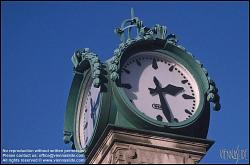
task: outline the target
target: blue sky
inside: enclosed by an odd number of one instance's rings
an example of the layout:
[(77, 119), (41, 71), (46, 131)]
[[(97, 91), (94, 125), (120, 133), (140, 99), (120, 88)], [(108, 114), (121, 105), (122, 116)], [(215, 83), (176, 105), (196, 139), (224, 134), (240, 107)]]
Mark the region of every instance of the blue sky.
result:
[(134, 7), (136, 16), (143, 20), (145, 25), (150, 27), (156, 24), (166, 25), (169, 33), (175, 33), (181, 45), (194, 54), (204, 65), (208, 71), (210, 76), (214, 79), (219, 90), (222, 108), (220, 112), (212, 111), (208, 139), (216, 141), (201, 163), (235, 163), (235, 160), (225, 160), (220, 157), (220, 149), (247, 149), (248, 160), (239, 160), (238, 163), (249, 162), (249, 61), (249, 15), (249, 2), (1, 2), (1, 135), (1, 149), (41, 148), (64, 149), (69, 149), (69, 146), (63, 143), (63, 121), (67, 98), (73, 76), (72, 69), (71, 57), (77, 48), (89, 47), (93, 51), (97, 53), (102, 61), (106, 60), (112, 56), (113, 51), (119, 43), (119, 39), (113, 32), (114, 28), (119, 27), (123, 20), (130, 17), (130, 8)]

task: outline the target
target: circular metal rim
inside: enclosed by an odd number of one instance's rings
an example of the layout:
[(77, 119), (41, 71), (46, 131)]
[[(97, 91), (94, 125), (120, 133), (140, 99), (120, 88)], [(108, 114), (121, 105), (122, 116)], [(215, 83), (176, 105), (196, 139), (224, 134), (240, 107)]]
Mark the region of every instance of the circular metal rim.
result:
[[(184, 121), (177, 123), (170, 123), (162, 122), (152, 119), (149, 117), (145, 115), (134, 106), (129, 100), (127, 96), (124, 91), (124, 89), (120, 87), (115, 85), (114, 88), (114, 92), (115, 96), (125, 105), (122, 107), (126, 107), (126, 111), (130, 113), (130, 115), (124, 114), (126, 116), (130, 116), (133, 114), (137, 115), (135, 120), (144, 120), (138, 122), (141, 123), (145, 121), (149, 124), (155, 126), (160, 127), (179, 128), (185, 127), (190, 125), (199, 119), (199, 117), (203, 112), (205, 104), (206, 98), (207, 87), (208, 82), (204, 73), (200, 65), (198, 65), (192, 57), (184, 51), (179, 49), (176, 45), (172, 45), (171, 50), (164, 48), (150, 50), (152, 51), (159, 52), (172, 58), (178, 62), (186, 68), (191, 74), (197, 83), (197, 85), (199, 89), (200, 101), (199, 105), (195, 114), (188, 119)], [(125, 49), (122, 54), (120, 60), (126, 59), (134, 55), (132, 54), (126, 54), (126, 49)], [(120, 61), (120, 65), (119, 67), (125, 63), (124, 61)], [(177, 53), (181, 53), (183, 55), (181, 55)], [(130, 56), (125, 58), (124, 59), (125, 56)], [(135, 45), (136, 43), (132, 44)]]

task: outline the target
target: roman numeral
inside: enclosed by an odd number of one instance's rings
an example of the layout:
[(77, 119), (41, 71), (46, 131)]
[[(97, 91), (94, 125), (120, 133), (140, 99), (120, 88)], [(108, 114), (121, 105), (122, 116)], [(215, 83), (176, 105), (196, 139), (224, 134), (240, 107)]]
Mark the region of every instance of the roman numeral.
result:
[(183, 80), (181, 81), (183, 85), (184, 84), (188, 82), (188, 80)]
[(153, 59), (152, 66), (152, 68), (156, 69), (154, 70), (158, 69), (158, 66), (156, 60), (157, 59)]
[(195, 97), (185, 94), (184, 94), (181, 96), (185, 99), (194, 99)]
[(192, 115), (192, 113), (187, 109), (185, 109), (185, 112), (190, 115)]

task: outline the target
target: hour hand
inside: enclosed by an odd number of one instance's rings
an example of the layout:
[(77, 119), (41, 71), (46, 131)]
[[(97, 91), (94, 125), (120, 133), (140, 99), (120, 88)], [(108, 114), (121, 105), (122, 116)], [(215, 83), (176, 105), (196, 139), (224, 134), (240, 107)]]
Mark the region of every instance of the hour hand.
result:
[(151, 95), (154, 95), (159, 93), (161, 89), (161, 85), (158, 79), (154, 76), (153, 79), (154, 82), (156, 87), (154, 88), (156, 89), (150, 88), (148, 88), (150, 92)]
[(157, 94), (157, 90), (152, 88), (148, 88), (150, 92), (151, 95), (153, 95)]
[(182, 93), (184, 89), (183, 87), (180, 87), (169, 84), (170, 85), (165, 86), (167, 87), (162, 88), (162, 92), (166, 92), (166, 93), (171, 95), (174, 96), (178, 95), (181, 91)]

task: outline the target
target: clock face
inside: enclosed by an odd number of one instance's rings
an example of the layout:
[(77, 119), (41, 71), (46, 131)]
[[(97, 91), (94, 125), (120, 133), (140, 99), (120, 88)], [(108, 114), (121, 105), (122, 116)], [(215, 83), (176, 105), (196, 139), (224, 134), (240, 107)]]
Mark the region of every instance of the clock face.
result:
[(122, 67), (121, 74), (121, 86), (124, 90), (131, 103), (141, 112), (145, 115), (155, 120), (170, 123), (178, 123), (184, 121), (188, 119), (196, 113), (199, 105), (200, 100), (199, 89), (197, 84), (191, 73), (182, 65), (172, 58), (161, 53), (147, 51), (149, 52), (142, 52), (135, 54), (129, 58), (126, 62)]
[(90, 140), (94, 132), (94, 130), (99, 112), (100, 100), (100, 86), (99, 88), (95, 88), (93, 85), (93, 80), (91, 77), (88, 81), (86, 89), (83, 91), (82, 96), (82, 101), (80, 107), (80, 111), (79, 126), (78, 124), (79, 130), (79, 134), (80, 144), (82, 148), (85, 148), (88, 143)]

